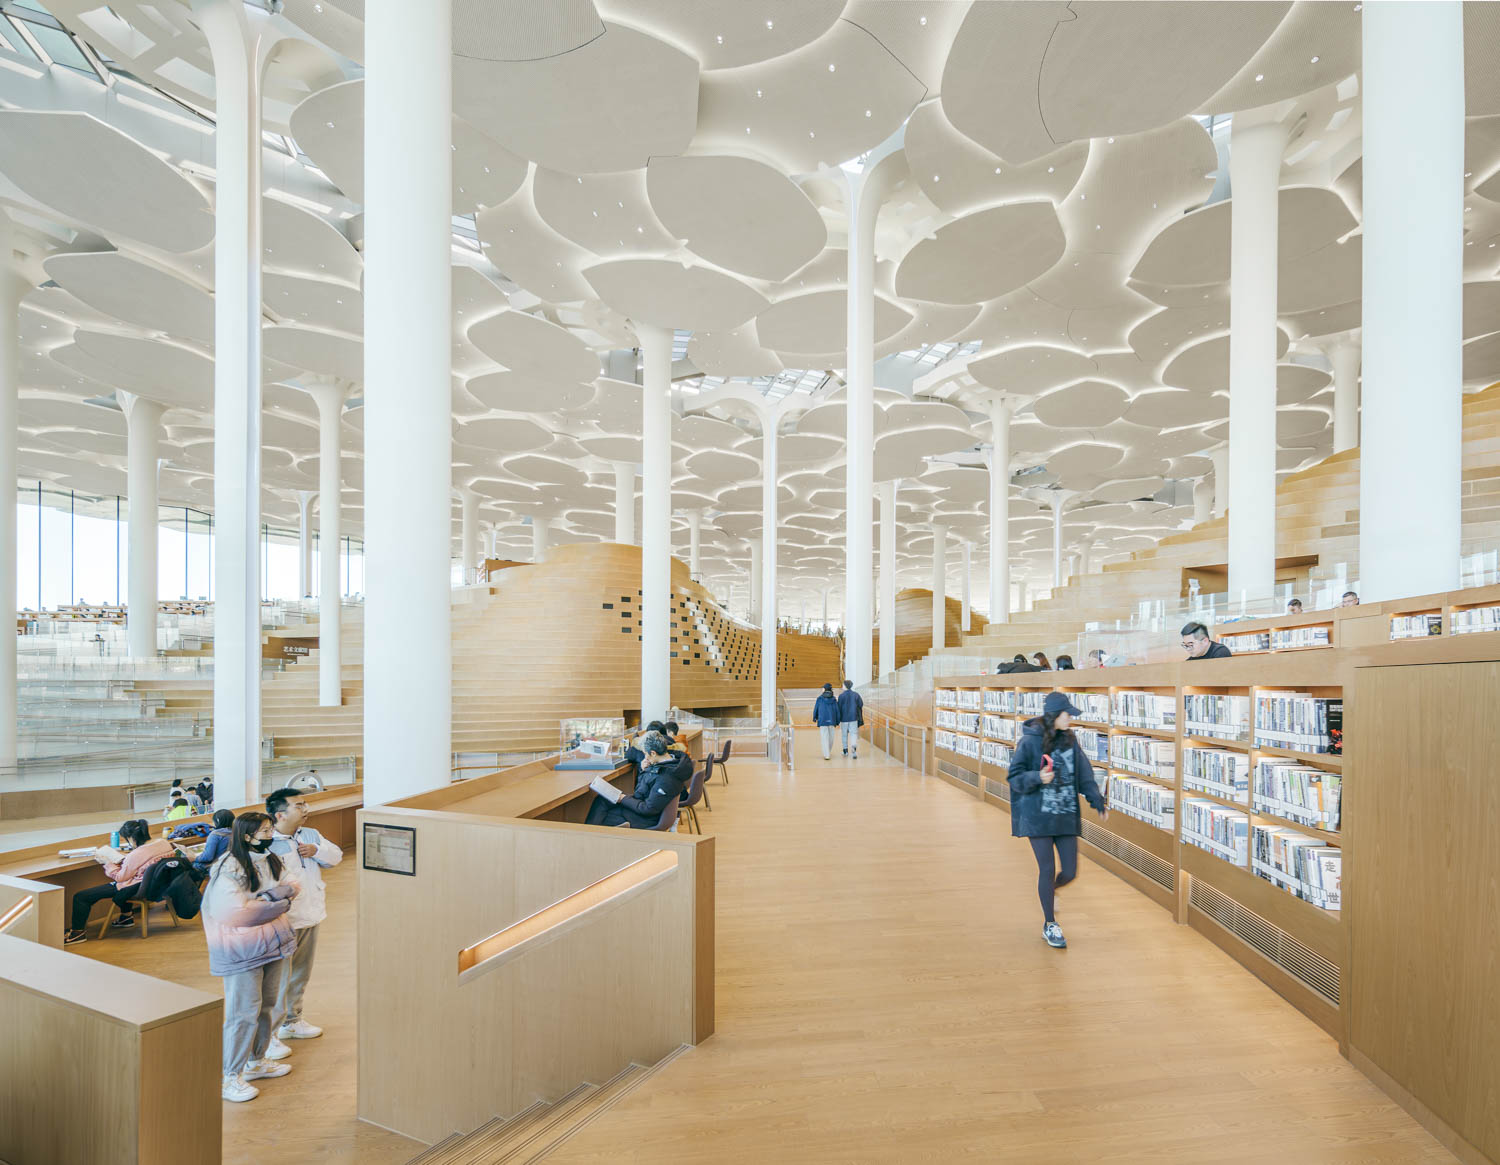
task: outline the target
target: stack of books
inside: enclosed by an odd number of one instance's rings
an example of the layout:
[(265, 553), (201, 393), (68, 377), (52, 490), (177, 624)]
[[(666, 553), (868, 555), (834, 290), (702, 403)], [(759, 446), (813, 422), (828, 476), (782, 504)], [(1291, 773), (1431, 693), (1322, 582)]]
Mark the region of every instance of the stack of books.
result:
[(969, 711), (958, 711), (956, 715), (956, 727), (959, 732), (977, 736), (980, 730), (980, 713)]
[(1223, 636), (1222, 642), (1236, 655), (1270, 651), (1271, 646), (1271, 637), (1270, 632), (1257, 632)]
[(1500, 630), (1500, 606), (1486, 606), (1452, 611), (1450, 622), (1453, 634), (1457, 635)]
[(1249, 771), (1249, 758), (1247, 754), (1221, 749), (1185, 748), (1182, 755), (1182, 784), (1184, 788), (1207, 792), (1228, 800), (1248, 805)]
[(1112, 719), (1114, 724), (1125, 727), (1146, 728), (1168, 731), (1175, 729), (1176, 715), (1176, 695), (1141, 691), (1116, 691), (1112, 697)]
[(935, 745), (937, 749), (951, 752), (956, 751), (956, 742), (958, 738), (954, 732), (938, 727), (935, 732)]
[(1342, 698), (1318, 698), (1292, 691), (1260, 691), (1255, 694), (1255, 745), (1313, 753), (1342, 754)]
[(952, 689), (938, 688), (935, 691), (935, 705), (939, 708), (951, 708), (956, 706), (956, 690)]
[(1240, 866), (1247, 865), (1249, 838), (1249, 814), (1225, 808), (1215, 802), (1186, 796), (1181, 803), (1181, 837), (1183, 841), (1205, 850), (1224, 860)]
[(1255, 874), (1326, 910), (1337, 911), (1341, 909), (1341, 851), (1336, 847), (1290, 829), (1256, 826), (1254, 830), (1254, 847), (1252, 867)]
[(1340, 774), (1269, 758), (1258, 761), (1254, 776), (1254, 808), (1258, 811), (1329, 831), (1340, 829), (1341, 785)]
[(1007, 709), (1003, 706), (1002, 698), (1013, 693), (987, 689), (983, 693), (983, 700), (982, 704), (983, 710), (991, 712), (1000, 712), (1014, 709)]
[(1392, 640), (1411, 638), (1418, 638), (1442, 635), (1442, 618), (1440, 613), (1430, 613), (1417, 615), (1392, 617), (1390, 636)]
[(1110, 808), (1163, 830), (1171, 831), (1175, 795), (1174, 790), (1152, 782), (1124, 776), (1116, 776), (1110, 781), (1108, 796)]
[(1270, 649), (1277, 650), (1330, 646), (1330, 634), (1331, 628), (1325, 625), (1292, 628), (1271, 631)]
[(955, 751), (961, 755), (977, 760), (980, 755), (980, 741), (975, 737), (959, 735), (955, 739)]
[(1189, 735), (1236, 741), (1249, 739), (1249, 697), (1240, 695), (1184, 694), (1184, 728)]
[(1175, 742), (1152, 738), (1123, 735), (1115, 735), (1110, 738), (1110, 767), (1138, 773), (1168, 782), (1173, 781), (1175, 762)]

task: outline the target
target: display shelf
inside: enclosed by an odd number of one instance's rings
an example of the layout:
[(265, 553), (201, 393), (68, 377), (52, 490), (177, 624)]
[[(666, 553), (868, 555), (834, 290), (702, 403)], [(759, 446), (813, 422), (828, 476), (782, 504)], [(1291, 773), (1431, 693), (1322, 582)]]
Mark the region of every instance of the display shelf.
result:
[(1249, 750), (1252, 756), (1258, 755), (1283, 758), (1295, 761), (1306, 762), (1312, 765), (1329, 769), (1333, 771), (1343, 771), (1343, 757), (1339, 754), (1318, 753), (1263, 745), (1254, 745)]
[(1250, 808), (1248, 804), (1207, 791), (1184, 785), (1183, 790), (1185, 798), (1189, 797), (1201, 800), (1208, 800), (1223, 808), (1233, 810), (1242, 814), (1249, 812)]
[(1486, 602), (1467, 606), (1457, 605), (1450, 608), (1448, 617), (1449, 633), (1455, 636), (1491, 632), (1500, 630), (1500, 604)]
[(1175, 778), (1163, 777), (1119, 767), (1118, 765), (1111, 763), (1106, 770), (1112, 775), (1117, 775), (1125, 777), (1147, 780), (1167, 788), (1176, 788)]
[(1423, 639), (1440, 636), (1444, 633), (1442, 608), (1428, 609), (1390, 616), (1390, 640), (1395, 641), (1414, 639)]
[[(1277, 826), (1304, 832), (1313, 835), (1330, 844), (1342, 845), (1342, 837), (1340, 832), (1327, 830), (1268, 812), (1253, 805), (1250, 809), (1252, 818)], [(1244, 805), (1235, 807), (1243, 809)]]
[(1181, 838), (1183, 842), (1194, 846), (1237, 868), (1244, 868), (1244, 864), (1247, 859), (1247, 854), (1242, 854), (1235, 848), (1224, 845), (1208, 835), (1184, 828), (1181, 832)]
[(1328, 911), (1297, 897), (1259, 877), (1248, 866), (1237, 866), (1195, 846), (1183, 845), (1180, 856), (1180, 870), (1190, 878), (1201, 880), (1273, 924), (1322, 957), (1336, 964), (1343, 958), (1343, 939), (1339, 913)]
[(1231, 740), (1185, 732), (1182, 736), (1182, 741), (1185, 746), (1190, 747), (1210, 749), (1217, 748), (1245, 753), (1252, 750), (1248, 739)]
[(1171, 729), (1151, 728), (1142, 726), (1116, 723), (1109, 726), (1110, 735), (1138, 736), (1143, 735), (1166, 741), (1174, 741), (1178, 738), (1176, 732)]

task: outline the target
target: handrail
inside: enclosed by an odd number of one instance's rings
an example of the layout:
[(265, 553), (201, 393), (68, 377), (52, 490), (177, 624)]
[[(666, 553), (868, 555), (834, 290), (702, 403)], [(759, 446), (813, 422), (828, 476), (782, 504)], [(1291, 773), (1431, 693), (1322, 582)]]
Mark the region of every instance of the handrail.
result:
[[(927, 771), (927, 747), (928, 725), (906, 719), (872, 708), (868, 713), (872, 719), (869, 725), (869, 738), (872, 744), (876, 744), (876, 725), (873, 718), (877, 717), (884, 721), (884, 751), (894, 759), (892, 744), (893, 726), (902, 744), (902, 762), (909, 768), (915, 767), (925, 775)], [(911, 766), (910, 749), (913, 734), (912, 730), (920, 734), (919, 766)]]
[(557, 939), (615, 909), (674, 875), (680, 865), (675, 851), (659, 849), (458, 952), (457, 968), (459, 984), (464, 984)]
[(35, 906), (35, 895), (27, 895), (16, 903), (0, 917), (0, 934), (6, 933), (12, 925), (18, 921)]

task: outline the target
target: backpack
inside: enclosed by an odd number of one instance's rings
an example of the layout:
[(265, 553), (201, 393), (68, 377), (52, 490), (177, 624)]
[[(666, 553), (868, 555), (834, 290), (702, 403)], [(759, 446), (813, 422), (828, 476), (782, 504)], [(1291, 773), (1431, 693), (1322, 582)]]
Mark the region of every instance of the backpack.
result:
[(169, 840), (179, 840), (191, 838), (206, 838), (212, 829), (208, 823), (199, 822), (176, 826), (168, 835)]
[(169, 900), (180, 919), (190, 919), (197, 916), (202, 903), (197, 881), (192, 874), (191, 863), (179, 857), (175, 857), (158, 862), (150, 868), (142, 884), (140, 898), (149, 903)]

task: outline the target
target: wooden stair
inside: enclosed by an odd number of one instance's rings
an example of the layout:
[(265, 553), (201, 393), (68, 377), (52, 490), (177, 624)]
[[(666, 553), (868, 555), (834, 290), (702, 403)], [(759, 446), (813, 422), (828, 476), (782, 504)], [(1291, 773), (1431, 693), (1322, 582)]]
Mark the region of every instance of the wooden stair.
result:
[(408, 1165), (520, 1165), (544, 1160), (551, 1152), (599, 1116), (687, 1048), (682, 1047), (651, 1067), (633, 1063), (602, 1085), (582, 1084), (555, 1102), (537, 1101), (511, 1118), (496, 1117), (468, 1134), (454, 1134), (412, 1158)]

